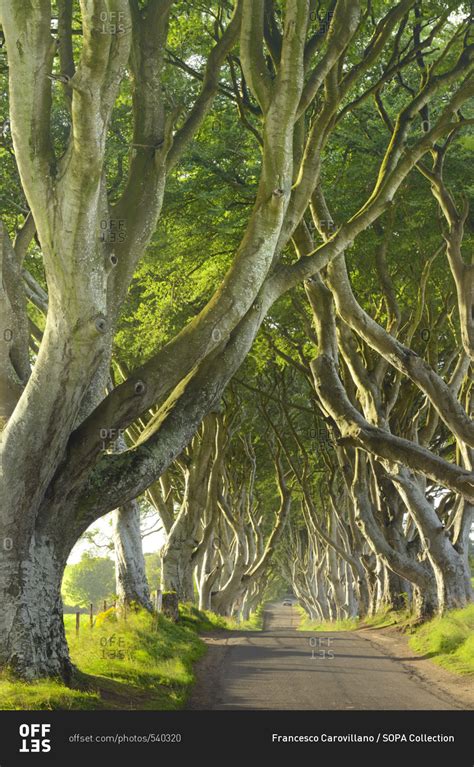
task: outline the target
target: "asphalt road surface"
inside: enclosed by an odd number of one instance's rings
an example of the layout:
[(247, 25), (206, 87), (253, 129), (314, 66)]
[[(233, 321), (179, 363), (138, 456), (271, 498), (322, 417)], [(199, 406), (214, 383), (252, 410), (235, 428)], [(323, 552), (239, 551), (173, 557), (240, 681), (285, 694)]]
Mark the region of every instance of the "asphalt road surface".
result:
[(229, 632), (224, 639), (209, 640), (209, 651), (198, 670), (196, 686), (188, 705), (190, 709), (224, 710), (258, 709), (297, 710), (447, 710), (459, 708), (456, 701), (445, 691), (422, 680), (403, 664), (403, 659), (384, 653), (365, 637), (353, 632), (300, 632), (296, 630), (300, 618), (294, 607), (285, 607), (280, 604), (267, 607), (265, 630), (261, 632)]

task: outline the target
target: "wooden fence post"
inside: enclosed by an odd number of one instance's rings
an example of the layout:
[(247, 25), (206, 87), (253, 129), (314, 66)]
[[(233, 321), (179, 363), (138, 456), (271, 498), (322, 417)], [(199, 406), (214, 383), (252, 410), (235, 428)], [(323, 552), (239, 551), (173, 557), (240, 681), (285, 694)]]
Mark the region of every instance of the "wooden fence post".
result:
[(93, 626), (93, 603), (90, 603), (90, 627), (92, 630)]
[(78, 610), (76, 613), (76, 636), (80, 635), (79, 634), (80, 628), (80, 613)]

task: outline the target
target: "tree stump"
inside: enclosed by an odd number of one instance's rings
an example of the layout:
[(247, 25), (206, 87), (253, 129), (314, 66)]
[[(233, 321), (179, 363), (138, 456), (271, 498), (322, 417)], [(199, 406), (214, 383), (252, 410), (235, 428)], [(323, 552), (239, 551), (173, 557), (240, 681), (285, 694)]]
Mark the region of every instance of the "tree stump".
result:
[(174, 622), (177, 622), (179, 618), (178, 603), (178, 596), (176, 592), (172, 591), (168, 592), (163, 592), (162, 599), (162, 614)]

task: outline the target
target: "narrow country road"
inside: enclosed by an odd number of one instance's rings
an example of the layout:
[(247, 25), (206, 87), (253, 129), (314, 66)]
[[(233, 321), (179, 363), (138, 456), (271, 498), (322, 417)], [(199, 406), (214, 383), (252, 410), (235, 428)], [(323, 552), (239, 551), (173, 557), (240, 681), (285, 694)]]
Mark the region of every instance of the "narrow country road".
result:
[(294, 607), (285, 607), (281, 605), (270, 605), (266, 610), (265, 630), (261, 632), (227, 632), (224, 638), (216, 639), (208, 638), (209, 652), (197, 668), (197, 683), (188, 705), (189, 709), (236, 710), (240, 709), (319, 710), (425, 710), (462, 708), (451, 695), (434, 684), (426, 683), (402, 663), (404, 659), (385, 653), (358, 632), (340, 632), (326, 633), (297, 631), (299, 616)]

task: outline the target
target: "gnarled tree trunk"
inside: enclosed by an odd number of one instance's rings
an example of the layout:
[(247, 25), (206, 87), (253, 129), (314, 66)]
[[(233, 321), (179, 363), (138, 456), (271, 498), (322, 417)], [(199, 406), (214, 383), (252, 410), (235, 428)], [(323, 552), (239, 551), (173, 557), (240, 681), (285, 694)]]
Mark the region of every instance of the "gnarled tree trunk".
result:
[(17, 545), (19, 538), (7, 536), (2, 538), (3, 549), (0, 564), (0, 664), (10, 668), (21, 677), (30, 680), (42, 676), (61, 677), (67, 681), (71, 679), (73, 667), (70, 660), (63, 622), (63, 609), (60, 588), (69, 551), (65, 548), (62, 531), (35, 530), (21, 536), (21, 545)]

